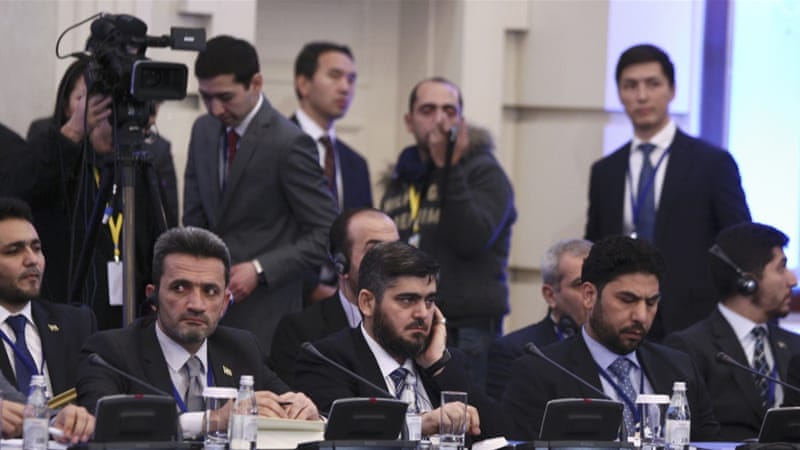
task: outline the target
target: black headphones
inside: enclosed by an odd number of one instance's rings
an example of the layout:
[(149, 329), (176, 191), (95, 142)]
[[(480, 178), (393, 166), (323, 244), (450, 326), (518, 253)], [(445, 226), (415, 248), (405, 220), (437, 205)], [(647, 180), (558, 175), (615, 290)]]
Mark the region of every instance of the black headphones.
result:
[(350, 261), (344, 253), (340, 252), (336, 252), (334, 255), (332, 260), (335, 272), (339, 275), (345, 275), (348, 273), (350, 266)]
[(735, 270), (739, 277), (736, 281), (736, 289), (740, 294), (748, 296), (752, 295), (758, 290), (758, 283), (756, 279), (746, 273), (735, 263), (727, 255), (716, 243), (708, 250), (711, 254), (717, 257)]

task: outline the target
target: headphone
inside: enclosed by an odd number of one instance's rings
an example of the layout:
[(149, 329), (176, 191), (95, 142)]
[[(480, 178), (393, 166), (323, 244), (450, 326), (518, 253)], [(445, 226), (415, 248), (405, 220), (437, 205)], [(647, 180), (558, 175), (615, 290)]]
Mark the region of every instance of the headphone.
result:
[(334, 255), (332, 260), (334, 269), (337, 274), (342, 276), (347, 274), (349, 270), (350, 266), (350, 261), (344, 253), (340, 252), (336, 252)]
[(723, 250), (716, 243), (709, 249), (709, 253), (717, 257), (724, 262), (730, 267), (735, 270), (739, 277), (736, 281), (736, 289), (740, 294), (748, 296), (753, 295), (758, 289), (758, 281), (750, 275), (746, 274), (737, 264), (733, 262)]

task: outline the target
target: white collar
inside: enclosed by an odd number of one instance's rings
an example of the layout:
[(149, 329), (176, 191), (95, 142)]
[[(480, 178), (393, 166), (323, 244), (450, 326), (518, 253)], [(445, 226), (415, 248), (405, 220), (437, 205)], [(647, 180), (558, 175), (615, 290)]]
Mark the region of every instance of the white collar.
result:
[[(263, 94), (260, 94), (257, 102), (255, 106), (241, 122), (238, 126), (232, 127), (240, 138), (244, 136), (246, 131), (253, 119), (260, 109), (264, 103), (264, 99)], [(230, 131), (231, 127), (227, 127), (226, 132)]]
[(313, 138), (316, 143), (323, 135), (328, 135), (332, 142), (335, 142), (336, 138), (335, 130), (332, 125), (327, 131), (320, 127), (302, 108), (298, 108), (295, 115), (302, 130), (307, 134)]
[(589, 351), (597, 365), (598, 365), (605, 370), (616, 360), (621, 357), (623, 357), (634, 363), (637, 368), (641, 368), (635, 351), (622, 355), (613, 352), (604, 345), (590, 336), (586, 330), (586, 326), (582, 327), (582, 334)]
[(6, 319), (10, 316), (15, 315), (23, 315), (27, 320), (29, 324), (34, 324), (33, 318), (32, 316), (31, 301), (28, 301), (25, 305), (20, 311), (15, 313), (11, 313), (5, 306), (0, 305), (0, 323), (5, 323)]
[(740, 342), (749, 336), (753, 328), (757, 326), (765, 326), (765, 324), (759, 324), (747, 318), (720, 302), (717, 306), (719, 311), (728, 322)]
[[(180, 372), (183, 366), (192, 354), (175, 341), (162, 330), (160, 324), (157, 319), (155, 327), (157, 339), (163, 355), (169, 367), (175, 372)], [(198, 357), (202, 363), (206, 374), (208, 370), (207, 345), (207, 338), (202, 344), (198, 351), (194, 355)]]
[(631, 144), (631, 154), (637, 149), (641, 143), (650, 143), (656, 146), (652, 153), (658, 157), (671, 145), (677, 131), (677, 127), (674, 121), (671, 118), (668, 123), (650, 139), (647, 141), (643, 141), (634, 135)]
[[(376, 341), (367, 333), (363, 321), (362, 321), (360, 329), (369, 347), (377, 361), (383, 377), (386, 379), (393, 371), (399, 367), (397, 361)], [(402, 365), (412, 373), (416, 373), (413, 363), (413, 361), (408, 357)]]

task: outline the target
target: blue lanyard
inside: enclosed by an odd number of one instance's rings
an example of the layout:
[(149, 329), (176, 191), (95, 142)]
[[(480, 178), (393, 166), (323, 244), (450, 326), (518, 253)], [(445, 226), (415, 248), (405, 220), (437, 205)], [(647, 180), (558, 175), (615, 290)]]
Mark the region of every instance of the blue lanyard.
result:
[[(175, 385), (171, 381), (172, 389), (172, 393), (178, 407), (181, 413), (186, 413), (188, 409), (182, 397), (178, 391)], [(209, 366), (207, 369), (207, 386), (214, 386), (214, 381), (213, 372)]]
[(30, 358), (22, 352), (16, 344), (0, 329), (0, 336), (5, 342), (9, 344), (15, 354), (32, 373), (38, 375), (43, 375), (43, 371), (45, 362), (44, 351), (44, 347), (42, 344), (42, 361), (41, 368), (37, 369), (35, 362), (32, 359), (32, 354)]
[[(634, 188), (630, 168), (628, 167), (626, 175), (629, 186), (630, 194), (630, 199), (634, 229), (638, 229), (640, 211), (643, 202), (643, 198), (636, 198), (634, 195)], [(654, 168), (651, 176), (646, 181), (644, 188), (644, 193), (649, 193), (652, 189), (659, 169), (666, 157), (671, 152), (671, 147), (668, 147), (658, 160)], [(642, 184), (640, 179), (638, 184)]]
[[(635, 403), (635, 399), (630, 399), (607, 372), (598, 364), (597, 365), (600, 375), (610, 384), (617, 394), (629, 408), (633, 415), (635, 423), (640, 423), (641, 417), (641, 412)], [(639, 393), (642, 393), (644, 389), (644, 372), (640, 367), (640, 382)]]
[[(776, 384), (773, 380), (768, 380), (768, 392), (767, 405), (767, 409), (771, 408), (775, 401), (776, 389)], [(770, 374), (772, 378), (777, 378), (777, 362), (774, 361), (772, 370)]]

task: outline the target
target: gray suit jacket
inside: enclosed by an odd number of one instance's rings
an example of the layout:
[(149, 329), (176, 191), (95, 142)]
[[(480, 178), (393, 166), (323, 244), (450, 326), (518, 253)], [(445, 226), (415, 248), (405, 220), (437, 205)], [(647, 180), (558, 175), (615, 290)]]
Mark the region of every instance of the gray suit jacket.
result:
[(210, 114), (198, 118), (193, 126), (185, 175), (183, 224), (208, 228), (219, 235), (229, 247), (233, 265), (257, 258), (264, 270), (263, 279), (251, 295), (229, 308), (221, 324), (249, 330), (256, 334), (263, 349), (271, 348), (272, 335), (278, 322), (284, 315), (301, 309), (301, 274), (304, 269), (320, 266), (327, 258), (328, 230), (336, 215), (335, 205), (327, 190), (314, 143), (306, 134), (271, 107), (265, 97), (263, 104), (239, 142), (239, 146), (223, 193), (219, 181), (219, 149), (224, 125)]

